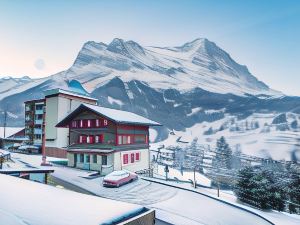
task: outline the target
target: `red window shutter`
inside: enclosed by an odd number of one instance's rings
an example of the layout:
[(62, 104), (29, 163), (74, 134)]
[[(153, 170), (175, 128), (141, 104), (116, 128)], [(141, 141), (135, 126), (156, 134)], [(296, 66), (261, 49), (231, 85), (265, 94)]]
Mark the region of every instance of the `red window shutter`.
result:
[(104, 138), (103, 134), (100, 134), (99, 137), (99, 142), (102, 143), (103, 143), (104, 139)]
[(128, 154), (124, 154), (123, 157), (123, 164), (128, 164)]
[(141, 160), (140, 159), (140, 153), (138, 151), (135, 155), (136, 162), (137, 161)]
[(133, 153), (131, 153), (131, 163), (134, 163), (135, 159), (135, 154)]
[(82, 138), (82, 143), (87, 143), (87, 136), (83, 135)]
[(90, 140), (90, 143), (94, 143), (94, 136), (90, 135), (92, 136), (89, 136)]
[(145, 142), (147, 145), (148, 141), (148, 135), (145, 135)]

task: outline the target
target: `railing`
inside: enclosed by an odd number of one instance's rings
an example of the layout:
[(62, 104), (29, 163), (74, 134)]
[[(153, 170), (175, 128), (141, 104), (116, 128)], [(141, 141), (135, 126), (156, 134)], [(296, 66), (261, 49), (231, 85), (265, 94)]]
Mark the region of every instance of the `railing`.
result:
[(42, 134), (42, 129), (36, 128), (34, 130), (34, 134)]
[(37, 119), (37, 121), (36, 119), (34, 123), (40, 125), (44, 122), (43, 121), (42, 119)]
[(35, 110), (35, 114), (43, 114), (43, 110), (42, 109), (40, 110)]

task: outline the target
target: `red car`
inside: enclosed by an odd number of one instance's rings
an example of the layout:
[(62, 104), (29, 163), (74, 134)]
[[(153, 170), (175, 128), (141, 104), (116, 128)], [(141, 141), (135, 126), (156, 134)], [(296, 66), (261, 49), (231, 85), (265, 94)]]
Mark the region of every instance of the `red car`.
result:
[(121, 171), (115, 171), (105, 176), (103, 180), (103, 186), (106, 187), (119, 187), (123, 185), (131, 182), (138, 179), (138, 177), (135, 173), (124, 170), (119, 170)]

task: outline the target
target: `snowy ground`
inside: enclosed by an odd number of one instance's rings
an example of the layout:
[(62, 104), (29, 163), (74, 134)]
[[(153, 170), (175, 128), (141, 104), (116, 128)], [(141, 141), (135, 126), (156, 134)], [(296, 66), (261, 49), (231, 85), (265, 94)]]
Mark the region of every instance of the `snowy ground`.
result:
[[(176, 135), (169, 135), (168, 139), (161, 142), (151, 144), (151, 149), (157, 149), (157, 147), (164, 145), (165, 147), (170, 146), (182, 145), (184, 147), (185, 144), (179, 143), (176, 141), (180, 136), (182, 141), (191, 142), (194, 138), (198, 138), (198, 143), (213, 148), (215, 148), (216, 140), (222, 136), (224, 136), (234, 152), (237, 147), (240, 147), (243, 153), (260, 157), (267, 158), (271, 157), (276, 160), (291, 160), (291, 156), (293, 152), (300, 160), (300, 134), (299, 130), (292, 129), (285, 131), (280, 131), (276, 129), (276, 125), (272, 125), (272, 121), (276, 115), (272, 114), (267, 114), (255, 113), (243, 120), (239, 120), (235, 117), (227, 115), (225, 118), (212, 122), (203, 122), (186, 129), (186, 131), (174, 131)], [(292, 113), (287, 113), (287, 118), (289, 125), (293, 120), (297, 120), (300, 124), (299, 116)], [(209, 135), (204, 135), (205, 131), (209, 130), (212, 127), (213, 133)], [(257, 123), (260, 126), (257, 128), (253, 128), (253, 123)], [(233, 131), (234, 127), (239, 127), (240, 131)], [(156, 134), (152, 130), (151, 133)]]
[[(148, 207), (156, 209), (158, 218), (167, 222), (180, 225), (207, 224), (217, 225), (222, 224), (242, 224), (239, 222), (243, 220), (243, 224), (268, 224), (267, 222), (249, 213), (201, 195), (194, 193), (139, 179), (138, 181), (129, 184), (117, 189), (102, 187), (101, 182), (102, 178), (91, 179), (87, 179), (89, 172), (75, 169), (58, 166), (53, 166), (54, 172), (53, 176), (57, 177), (91, 192), (102, 197), (143, 205)], [(277, 224), (299, 224), (300, 220), (294, 218), (282, 213), (274, 214), (279, 217), (274, 216), (269, 218)], [(20, 160), (37, 166), (40, 164), (41, 156), (37, 156), (25, 155), (13, 153), (12, 156), (16, 161)], [(279, 221), (284, 221), (284, 223), (276, 223)]]
[[(261, 215), (275, 224), (277, 224), (282, 225), (280, 224), (289, 225), (298, 225), (300, 222), (300, 216), (295, 214), (290, 214), (283, 212), (279, 212), (274, 210), (266, 211), (262, 211), (249, 206), (245, 205), (238, 201), (234, 194), (230, 191), (221, 190), (219, 199), (220, 199), (239, 206), (254, 212), (260, 215)], [(175, 181), (169, 181), (159, 180), (151, 178), (147, 178), (147, 180), (153, 180), (157, 181), (161, 183), (165, 183), (173, 186), (191, 190), (195, 191), (217, 198), (217, 190), (208, 188), (197, 187), (197, 189), (194, 189), (190, 184), (174, 182)]]
[(133, 216), (142, 212), (144, 208), (142, 206), (100, 198), (60, 189), (46, 185), (6, 175), (0, 174), (1, 191), (0, 194), (1, 198), (0, 205), (0, 224), (3, 225), (61, 225), (81, 225), (86, 224), (90, 225), (109, 224), (114, 224), (114, 222)]

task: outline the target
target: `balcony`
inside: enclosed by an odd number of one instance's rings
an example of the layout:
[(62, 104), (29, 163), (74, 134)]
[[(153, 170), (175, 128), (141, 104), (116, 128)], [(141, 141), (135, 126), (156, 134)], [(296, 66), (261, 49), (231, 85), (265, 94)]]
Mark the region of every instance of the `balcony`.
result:
[(39, 115), (43, 114), (43, 109), (37, 109), (36, 108), (35, 113), (36, 115), (40, 114)]
[(34, 123), (38, 125), (42, 125), (43, 121), (42, 119), (36, 119)]
[(38, 128), (34, 128), (34, 134), (42, 134), (42, 129)]

